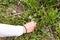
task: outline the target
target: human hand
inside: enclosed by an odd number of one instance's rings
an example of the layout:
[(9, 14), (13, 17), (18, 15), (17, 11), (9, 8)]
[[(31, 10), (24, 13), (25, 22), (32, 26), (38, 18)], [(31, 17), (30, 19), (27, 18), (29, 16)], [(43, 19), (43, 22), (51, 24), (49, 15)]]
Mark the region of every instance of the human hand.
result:
[(34, 21), (30, 21), (32, 22), (29, 22), (24, 25), (26, 28), (26, 30), (24, 27), (24, 32), (25, 34), (27, 29), (27, 33), (29, 33), (33, 31), (36, 26), (36, 22)]

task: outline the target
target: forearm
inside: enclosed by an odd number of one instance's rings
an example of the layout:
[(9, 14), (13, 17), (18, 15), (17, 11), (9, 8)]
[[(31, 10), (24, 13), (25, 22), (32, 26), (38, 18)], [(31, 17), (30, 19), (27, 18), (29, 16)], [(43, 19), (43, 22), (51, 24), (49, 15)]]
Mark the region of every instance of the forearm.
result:
[(24, 30), (22, 29), (24, 29), (23, 26), (17, 26), (4, 24), (0, 24), (0, 37), (4, 37), (13, 36), (18, 36), (22, 35)]

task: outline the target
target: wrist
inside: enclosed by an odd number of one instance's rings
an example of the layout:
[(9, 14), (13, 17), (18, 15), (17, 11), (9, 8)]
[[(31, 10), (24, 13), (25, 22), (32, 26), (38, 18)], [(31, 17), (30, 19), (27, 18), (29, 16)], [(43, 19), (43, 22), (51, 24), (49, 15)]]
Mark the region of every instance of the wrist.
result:
[(23, 25), (23, 34), (26, 33), (26, 29)]

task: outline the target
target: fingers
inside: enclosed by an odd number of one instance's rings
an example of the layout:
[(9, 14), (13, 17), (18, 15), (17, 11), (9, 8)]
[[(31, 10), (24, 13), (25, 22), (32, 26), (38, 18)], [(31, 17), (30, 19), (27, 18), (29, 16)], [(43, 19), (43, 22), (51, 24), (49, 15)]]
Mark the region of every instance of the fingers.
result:
[(37, 23), (34, 21), (30, 21), (35, 24)]
[(29, 33), (33, 31), (36, 26), (36, 22), (34, 21), (30, 21), (32, 22), (29, 22), (24, 25), (27, 29), (28, 34)]
[(31, 21), (30, 24), (35, 27), (36, 27), (36, 22), (35, 21)]

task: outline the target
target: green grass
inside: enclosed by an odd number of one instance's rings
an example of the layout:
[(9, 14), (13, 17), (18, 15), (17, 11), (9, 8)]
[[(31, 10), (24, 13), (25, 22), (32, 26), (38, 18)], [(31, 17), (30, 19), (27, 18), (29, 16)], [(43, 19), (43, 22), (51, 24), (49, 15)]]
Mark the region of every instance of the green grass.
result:
[[(20, 15), (20, 17), (12, 15), (13, 16), (8, 16), (11, 14), (7, 15), (6, 10), (9, 6), (14, 4), (18, 2), (19, 1), (13, 0), (15, 1), (11, 0), (1, 0), (0, 3), (1, 4), (3, 4), (1, 8), (0, 6), (0, 14), (1, 12), (0, 17), (0, 23), (3, 23), (15, 25), (22, 25), (26, 23), (27, 22), (32, 21), (30, 20), (35, 20), (37, 22), (37, 26), (33, 32), (28, 34), (25, 34), (19, 37), (10, 38), (10, 40), (12, 39), (13, 40), (50, 40), (48, 39), (52, 40), (57, 39), (55, 40), (60, 40), (60, 10), (59, 12), (60, 8), (60, 6), (59, 8), (53, 7), (53, 5), (56, 6), (55, 4), (59, 4), (58, 3), (57, 0), (25, 0), (21, 1), (24, 11), (24, 13), (23, 11)], [(56, 5), (58, 6), (60, 5)], [(9, 40), (9, 38), (7, 39)], [(5, 13), (6, 13), (6, 14), (5, 15)]]

